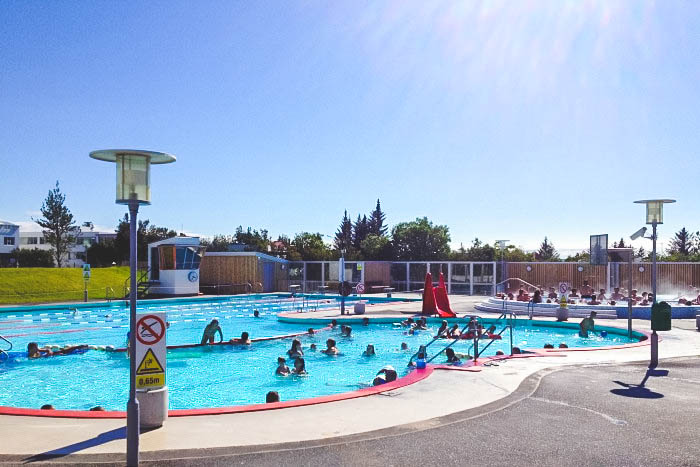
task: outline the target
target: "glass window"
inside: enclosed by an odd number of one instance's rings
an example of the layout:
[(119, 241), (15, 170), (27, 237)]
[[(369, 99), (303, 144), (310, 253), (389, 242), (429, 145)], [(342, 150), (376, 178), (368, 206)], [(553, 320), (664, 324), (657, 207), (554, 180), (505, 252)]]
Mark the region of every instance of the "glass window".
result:
[(42, 235), (42, 237), (39, 237), (39, 243), (43, 245), (44, 243), (45, 245), (45, 239)]
[(184, 269), (185, 250), (187, 250), (183, 247), (177, 247), (176, 250), (176, 265), (175, 269)]
[(38, 237), (27, 237), (27, 244), (34, 245), (38, 244)]
[(4, 237), (4, 245), (15, 245), (15, 238), (13, 237)]

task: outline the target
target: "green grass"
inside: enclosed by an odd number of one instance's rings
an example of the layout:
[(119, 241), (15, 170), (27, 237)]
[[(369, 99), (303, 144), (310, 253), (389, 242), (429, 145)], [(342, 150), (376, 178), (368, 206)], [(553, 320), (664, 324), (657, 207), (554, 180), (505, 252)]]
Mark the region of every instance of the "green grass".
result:
[[(81, 268), (0, 268), (0, 304), (46, 303), (64, 301), (83, 301), (83, 295), (84, 285)], [(105, 299), (106, 288), (111, 287), (118, 298), (124, 294), (124, 283), (129, 276), (129, 267), (109, 267), (107, 268), (93, 268), (91, 278), (88, 283), (89, 299)]]

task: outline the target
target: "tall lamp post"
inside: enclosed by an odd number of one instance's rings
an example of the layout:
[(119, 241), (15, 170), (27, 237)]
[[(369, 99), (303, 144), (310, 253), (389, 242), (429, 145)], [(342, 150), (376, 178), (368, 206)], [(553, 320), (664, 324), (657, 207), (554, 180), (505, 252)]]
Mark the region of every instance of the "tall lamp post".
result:
[(500, 250), (501, 270), (501, 276), (500, 280), (501, 282), (506, 280), (505, 261), (505, 256), (506, 243), (510, 240), (506, 240), (505, 239), (501, 240), (495, 240), (498, 245)]
[[(669, 199), (656, 199), (652, 200), (641, 200), (635, 201), (636, 204), (646, 204), (646, 224), (652, 225), (652, 235), (650, 238), (652, 241), (652, 285), (653, 301), (652, 306), (657, 303), (657, 256), (656, 252), (657, 236), (657, 225), (663, 223), (663, 205), (669, 203), (675, 203), (675, 200)], [(656, 367), (658, 363), (658, 335), (652, 325), (651, 346), (651, 356), (650, 367)]]
[(130, 224), (130, 331), (129, 335), (130, 361), (130, 376), (129, 397), (127, 405), (127, 466), (136, 466), (139, 462), (139, 442), (140, 426), (139, 405), (136, 395), (136, 360), (134, 356), (136, 344), (137, 269), (137, 214), (140, 205), (151, 205), (150, 186), (150, 165), (170, 163), (176, 160), (175, 156), (164, 153), (141, 150), (111, 150), (92, 151), (90, 157), (99, 160), (111, 162), (116, 162), (116, 203), (128, 205)]

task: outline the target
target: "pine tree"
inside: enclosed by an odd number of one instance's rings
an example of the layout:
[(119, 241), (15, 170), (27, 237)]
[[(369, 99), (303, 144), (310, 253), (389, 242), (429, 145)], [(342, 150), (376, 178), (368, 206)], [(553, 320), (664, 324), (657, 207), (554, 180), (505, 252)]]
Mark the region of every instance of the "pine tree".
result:
[(385, 213), (381, 209), (380, 201), (378, 198), (375, 210), (370, 214), (369, 225), (369, 233), (379, 236), (385, 236), (387, 232), (387, 226), (384, 225), (385, 221)]
[(80, 232), (80, 228), (75, 224), (73, 216), (68, 208), (65, 204), (65, 195), (60, 190), (58, 180), (54, 189), (50, 190), (41, 208), (42, 218), (34, 221), (43, 228), (43, 233), (47, 243), (52, 246), (54, 257), (57, 267), (62, 267), (65, 255), (71, 246), (75, 243), (77, 236)]
[(338, 250), (349, 250), (352, 245), (353, 233), (353, 227), (352, 222), (348, 216), (346, 209), (344, 215), (338, 230), (335, 236), (335, 248)]
[(695, 234), (688, 231), (684, 226), (680, 231), (676, 232), (673, 239), (671, 240), (669, 248), (667, 249), (668, 254), (678, 254), (683, 256), (687, 256), (694, 252), (695, 248)]
[(354, 225), (354, 229), (353, 233), (352, 242), (353, 247), (358, 251), (361, 249), (361, 244), (366, 238), (370, 232), (368, 220), (366, 214), (361, 217), (358, 213), (358, 218)]
[(624, 241), (624, 238), (621, 238), (619, 242), (614, 242), (613, 244), (613, 248), (626, 248), (626, 245)]
[(548, 241), (546, 235), (538, 251), (535, 255), (536, 259), (540, 261), (559, 261), (559, 256), (554, 247), (552, 243)]

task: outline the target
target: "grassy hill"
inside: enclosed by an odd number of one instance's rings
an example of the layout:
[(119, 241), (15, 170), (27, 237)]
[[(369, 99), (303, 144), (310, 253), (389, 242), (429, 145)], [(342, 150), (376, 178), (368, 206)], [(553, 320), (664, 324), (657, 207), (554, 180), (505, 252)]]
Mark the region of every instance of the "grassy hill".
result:
[[(78, 268), (0, 268), (0, 304), (44, 303), (62, 301), (83, 301), (84, 284), (82, 276), (82, 269)], [(129, 277), (129, 267), (109, 267), (107, 268), (93, 268), (91, 278), (88, 284), (89, 299), (105, 299), (106, 287), (112, 287), (116, 296), (123, 296), (124, 281)]]

